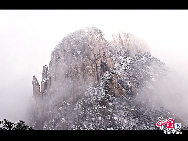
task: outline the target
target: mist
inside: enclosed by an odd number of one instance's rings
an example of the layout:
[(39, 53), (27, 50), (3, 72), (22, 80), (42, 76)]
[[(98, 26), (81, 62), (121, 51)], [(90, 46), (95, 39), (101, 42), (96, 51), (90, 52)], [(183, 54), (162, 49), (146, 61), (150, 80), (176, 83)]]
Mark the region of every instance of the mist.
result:
[(160, 44), (158, 49), (156, 48), (152, 50), (152, 54), (159, 59), (165, 63), (169, 70), (168, 74), (165, 79), (160, 80), (155, 84), (153, 89), (149, 95), (152, 95), (156, 98), (152, 98), (156, 101), (160, 101), (160, 103), (163, 103), (166, 108), (167, 108), (175, 114), (187, 124), (188, 124), (188, 113), (187, 109), (188, 105), (188, 65), (188, 58), (186, 50), (187, 48), (186, 39), (180, 35), (175, 37), (180, 41), (175, 40), (174, 42), (173, 38), (166, 40), (171, 40), (172, 44), (173, 45), (167, 44), (166, 45), (166, 49), (165, 46), (160, 48)]
[[(187, 126), (188, 122), (188, 113), (187, 109), (188, 105), (188, 81), (186, 65), (187, 65), (184, 61), (183, 59), (181, 62), (177, 61), (166, 63), (168, 66), (169, 71), (165, 77), (160, 79), (154, 83), (153, 88), (150, 90), (147, 89), (143, 92), (145, 96), (150, 98), (151, 102), (155, 107), (161, 105), (163, 106), (173, 113), (179, 118), (185, 122)], [(173, 61), (174, 58), (169, 59), (168, 57), (169, 61)]]
[(187, 17), (188, 15), (188, 11), (166, 10), (153, 10), (149, 11), (145, 10), (93, 10), (84, 11), (86, 10), (54, 10), (49, 11), (25, 10), (2, 10), (0, 13), (0, 61), (1, 59), (0, 68), (0, 119), (6, 118), (12, 121), (23, 120), (27, 120), (27, 112), (32, 100), (32, 76), (36, 75), (40, 82), (42, 70), (42, 66), (49, 63), (51, 54), (54, 48), (63, 37), (77, 29), (81, 29), (88, 26), (95, 26), (104, 31), (106, 39), (110, 40), (112, 35), (120, 31), (138, 36), (147, 42), (153, 56), (161, 60), (166, 64), (170, 71), (166, 79), (162, 79), (154, 84), (154, 89), (149, 91), (145, 91), (145, 95), (149, 95), (153, 103), (160, 103), (176, 114), (186, 122), (188, 119), (188, 113), (186, 109), (188, 106), (188, 57), (187, 53), (188, 49), (187, 37), (188, 31), (187, 27), (188, 23)]

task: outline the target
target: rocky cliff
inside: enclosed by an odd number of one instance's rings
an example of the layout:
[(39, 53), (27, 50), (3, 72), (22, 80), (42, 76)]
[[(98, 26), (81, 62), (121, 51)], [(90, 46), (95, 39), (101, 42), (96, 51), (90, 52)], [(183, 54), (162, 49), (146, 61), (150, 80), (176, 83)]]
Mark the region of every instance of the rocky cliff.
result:
[(160, 78), (165, 76), (167, 69), (164, 63), (152, 56), (146, 43), (130, 34), (121, 33), (114, 36), (113, 40), (109, 42), (104, 37), (102, 31), (94, 27), (91, 28), (88, 28), (71, 33), (62, 39), (51, 54), (51, 59), (49, 64), (49, 68), (46, 64), (43, 68), (41, 86), (35, 76), (33, 76), (33, 95), (37, 101), (37, 99), (42, 99), (37, 107), (35, 104), (31, 117), (31, 125), (37, 129), (68, 129), (72, 130), (85, 129), (127, 129), (156, 129), (155, 124), (159, 116), (167, 117), (172, 116), (169, 111), (159, 106), (155, 110), (147, 100), (139, 100), (136, 95), (142, 95), (143, 89), (151, 89), (153, 84)]
[[(89, 28), (85, 30), (80, 30), (70, 34), (62, 40), (52, 53), (51, 58), (49, 65), (49, 71), (47, 64), (43, 67), (41, 87), (38, 85), (38, 81), (34, 75), (33, 80), (33, 96), (39, 96), (48, 95), (49, 89), (53, 87), (53, 83), (60, 81), (59, 83), (63, 82), (66, 79), (70, 79), (74, 81), (86, 82), (91, 81), (95, 83), (100, 82), (101, 78), (106, 71), (111, 71), (114, 67), (114, 62), (111, 57), (108, 46), (109, 43), (105, 40), (102, 31), (96, 28)], [(117, 81), (117, 77), (116, 74), (113, 74), (113, 79), (110, 87), (114, 89), (113, 92), (116, 96), (117, 95), (125, 93), (124, 89), (121, 86)]]

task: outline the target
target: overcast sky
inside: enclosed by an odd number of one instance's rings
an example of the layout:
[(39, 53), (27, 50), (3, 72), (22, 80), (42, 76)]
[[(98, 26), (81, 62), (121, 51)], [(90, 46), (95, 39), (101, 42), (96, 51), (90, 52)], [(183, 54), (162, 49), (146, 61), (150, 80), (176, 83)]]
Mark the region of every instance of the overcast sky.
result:
[(82, 28), (93, 26), (97, 27), (103, 31), (107, 39), (110, 40), (112, 34), (115, 34), (121, 31), (135, 35), (145, 40), (151, 48), (152, 54), (160, 59), (174, 69), (187, 77), (186, 72), (188, 72), (187, 62), (188, 62), (188, 17), (188, 10), (120, 10), (0, 10), (0, 90), (0, 118), (6, 118), (12, 120), (24, 119), (24, 115), (26, 110), (28, 101), (31, 99), (32, 93), (32, 77), (35, 73), (40, 82), (41, 79), (42, 65), (49, 64), (51, 53), (60, 40), (69, 33)]

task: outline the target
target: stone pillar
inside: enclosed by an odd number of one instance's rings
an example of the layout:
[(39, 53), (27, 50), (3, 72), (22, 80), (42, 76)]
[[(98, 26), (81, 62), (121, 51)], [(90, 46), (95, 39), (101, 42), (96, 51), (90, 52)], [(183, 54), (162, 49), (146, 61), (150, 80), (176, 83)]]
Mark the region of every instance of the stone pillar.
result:
[(33, 82), (32, 80), (33, 90), (33, 95), (35, 98), (40, 96), (40, 86), (38, 81), (36, 77), (34, 75), (33, 78)]
[(42, 75), (41, 88), (41, 94), (44, 94), (47, 89), (48, 85), (47, 81), (48, 83), (48, 66), (46, 65), (44, 66), (43, 67)]

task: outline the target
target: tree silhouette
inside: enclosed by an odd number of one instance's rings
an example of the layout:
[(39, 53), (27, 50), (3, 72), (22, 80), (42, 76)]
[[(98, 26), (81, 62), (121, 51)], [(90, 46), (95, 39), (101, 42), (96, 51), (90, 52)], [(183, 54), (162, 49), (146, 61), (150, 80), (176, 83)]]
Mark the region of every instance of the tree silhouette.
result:
[(0, 121), (0, 130), (33, 130), (32, 127), (29, 126), (25, 124), (25, 122), (20, 120), (17, 122), (13, 123), (7, 120), (8, 119), (3, 119), (5, 120)]

